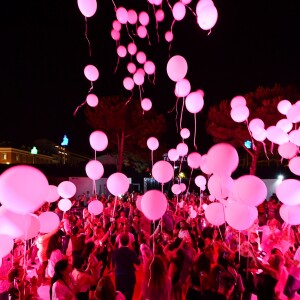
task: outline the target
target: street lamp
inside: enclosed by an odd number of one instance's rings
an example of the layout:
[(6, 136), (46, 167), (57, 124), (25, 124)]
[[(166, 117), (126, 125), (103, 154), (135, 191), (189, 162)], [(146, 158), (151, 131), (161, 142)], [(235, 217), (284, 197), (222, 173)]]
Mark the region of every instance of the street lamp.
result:
[(66, 160), (66, 153), (65, 149), (66, 151), (65, 147), (68, 146), (69, 139), (68, 139), (66, 135), (64, 135), (63, 140), (61, 143), (61, 146), (63, 146), (63, 164), (65, 164)]
[(38, 154), (38, 151), (36, 147), (34, 145), (32, 149), (31, 148), (31, 153), (33, 156), (33, 165), (35, 163), (34, 156)]

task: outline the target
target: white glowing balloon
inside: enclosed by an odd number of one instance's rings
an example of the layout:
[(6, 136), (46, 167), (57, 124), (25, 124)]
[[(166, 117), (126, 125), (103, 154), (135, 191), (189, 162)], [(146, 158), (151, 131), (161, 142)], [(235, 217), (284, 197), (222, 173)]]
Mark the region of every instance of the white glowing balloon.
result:
[(181, 137), (184, 139), (185, 139), (189, 138), (190, 134), (190, 132), (188, 128), (182, 128), (180, 132)]
[(277, 107), (278, 111), (282, 114), (286, 115), (288, 111), (292, 105), (290, 101), (288, 100), (282, 100), (278, 103)]
[(84, 74), (87, 79), (91, 81), (96, 81), (99, 77), (99, 72), (97, 68), (93, 65), (87, 65), (84, 69)]
[(57, 188), (58, 193), (62, 198), (66, 198), (68, 199), (73, 197), (76, 193), (76, 189), (77, 189), (74, 183), (70, 181), (64, 181), (60, 183)]
[(186, 75), (187, 74), (188, 66), (186, 61), (185, 58), (179, 55), (174, 55), (176, 56), (171, 57), (168, 62), (167, 65), (167, 73), (169, 77), (171, 80), (176, 82), (183, 79)]

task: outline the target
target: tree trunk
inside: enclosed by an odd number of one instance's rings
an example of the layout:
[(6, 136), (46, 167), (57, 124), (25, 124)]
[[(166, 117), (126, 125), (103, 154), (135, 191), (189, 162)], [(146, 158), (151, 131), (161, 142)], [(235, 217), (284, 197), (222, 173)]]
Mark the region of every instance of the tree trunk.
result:
[(121, 172), (122, 170), (123, 160), (124, 148), (125, 134), (123, 130), (121, 133), (121, 135), (118, 139), (118, 155), (117, 168), (117, 172)]
[(257, 143), (255, 150), (251, 156), (251, 162), (250, 171), (250, 175), (254, 175), (256, 174), (257, 162), (261, 149), (261, 143), (259, 143), (258, 145)]

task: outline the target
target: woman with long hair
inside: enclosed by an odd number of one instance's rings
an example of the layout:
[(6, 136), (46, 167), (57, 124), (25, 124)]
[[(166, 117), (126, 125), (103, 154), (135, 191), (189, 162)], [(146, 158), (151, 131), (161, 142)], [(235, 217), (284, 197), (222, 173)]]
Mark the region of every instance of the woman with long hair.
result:
[(95, 295), (96, 296), (96, 300), (125, 300), (125, 297), (121, 292), (117, 291), (110, 276), (108, 275), (101, 277), (97, 285)]

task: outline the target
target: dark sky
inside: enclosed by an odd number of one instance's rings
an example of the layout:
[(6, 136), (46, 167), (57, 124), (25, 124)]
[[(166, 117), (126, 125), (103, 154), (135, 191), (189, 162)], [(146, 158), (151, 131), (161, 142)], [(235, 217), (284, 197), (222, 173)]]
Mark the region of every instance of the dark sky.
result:
[[(110, 37), (112, 22), (115, 18), (113, 2), (109, 0), (99, 1), (97, 13), (87, 20), (88, 35), (93, 56), (89, 56), (89, 48), (85, 33), (85, 20), (79, 9), (75, 0), (29, 0), (27, 1), (4, 1), (1, 6), (0, 30), (1, 42), (0, 52), (1, 56), (0, 121), (0, 141), (11, 141), (31, 145), (35, 139), (44, 138), (60, 143), (65, 133), (69, 136), (71, 149), (77, 150), (90, 151), (88, 138), (92, 130), (85, 124), (82, 107), (74, 117), (75, 108), (84, 101), (90, 88), (90, 83), (83, 74), (84, 67), (88, 64), (94, 64), (100, 72), (100, 77), (94, 84), (93, 92), (99, 96), (113, 94), (131, 95), (122, 86), (123, 77), (127, 76), (126, 65), (129, 61), (129, 56), (117, 62), (116, 43)], [(145, 83), (143, 97), (150, 97), (156, 109), (172, 118), (167, 112), (175, 105), (174, 84), (167, 76), (166, 67), (169, 56), (182, 55), (187, 59), (189, 69), (186, 77), (191, 82), (192, 90), (203, 89), (205, 93), (205, 108), (197, 117), (199, 127), (197, 131), (198, 143), (205, 143), (204, 127), (205, 113), (211, 105), (223, 99), (230, 99), (236, 95), (253, 91), (259, 86), (272, 86), (276, 83), (300, 85), (299, 30), (300, 13), (298, 0), (275, 1), (261, 0), (214, 0), (219, 15), (217, 23), (209, 34), (197, 25), (195, 16), (188, 9), (184, 20), (175, 23), (173, 28), (174, 38), (169, 51), (169, 45), (164, 39), (164, 33), (170, 29), (172, 20), (167, 2), (163, 1), (163, 9), (166, 14), (165, 22), (159, 23), (157, 32), (153, 18), (153, 7), (144, 0), (114, 1), (117, 6), (124, 6), (128, 9), (146, 10), (152, 18), (149, 27), (150, 42), (133, 37), (139, 49), (145, 52), (150, 60), (156, 63), (156, 84)], [(121, 44), (127, 45), (130, 40), (124, 25), (121, 32)], [(174, 120), (169, 129), (171, 136), (178, 136)], [(134, 94), (139, 99), (139, 90), (135, 87)], [(193, 1), (190, 6), (194, 11), (197, 1)], [(174, 144), (170, 147), (175, 147), (179, 141), (174, 139)], [(118, 63), (117, 73), (113, 73)], [(128, 27), (131, 33), (134, 27)]]

